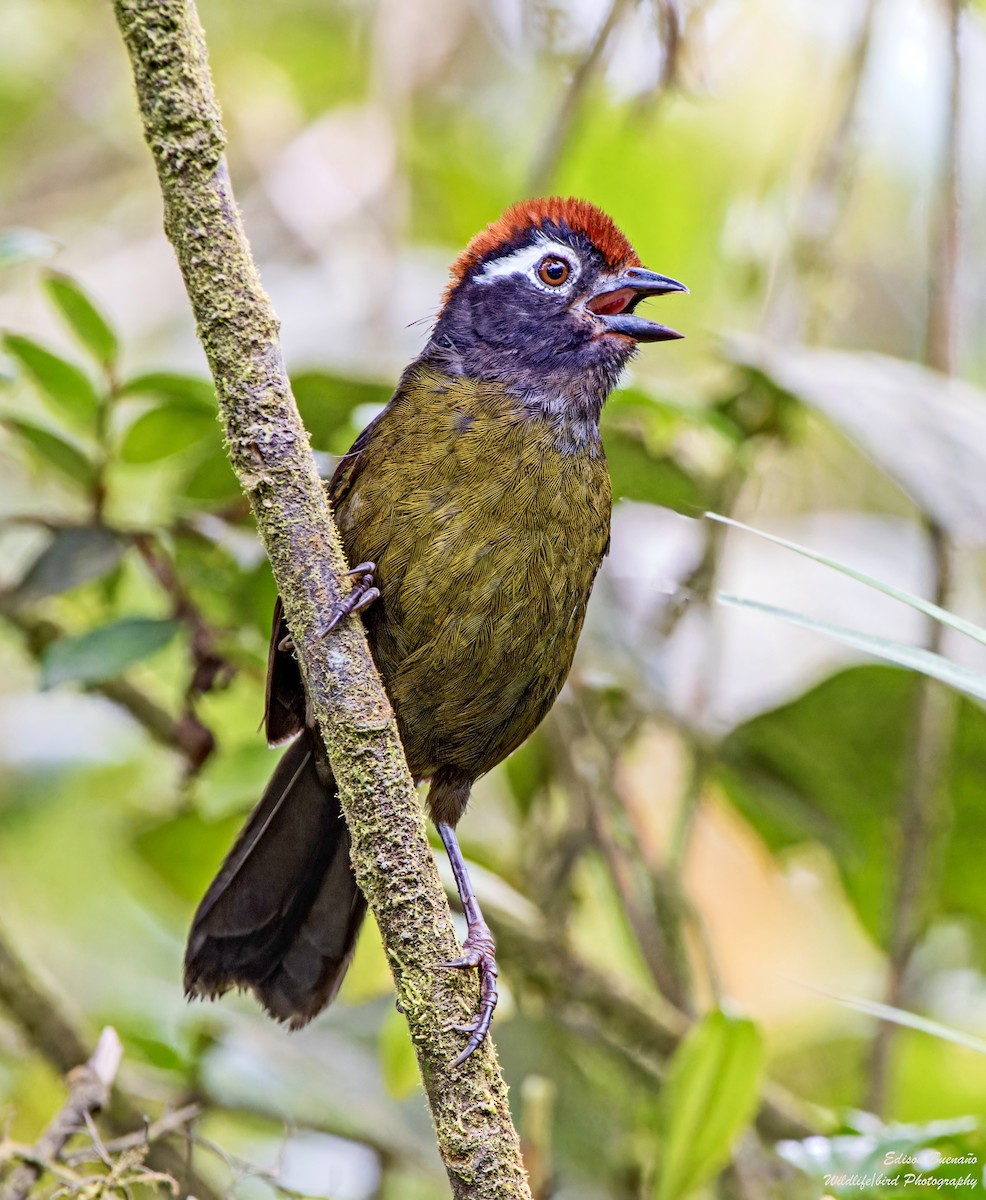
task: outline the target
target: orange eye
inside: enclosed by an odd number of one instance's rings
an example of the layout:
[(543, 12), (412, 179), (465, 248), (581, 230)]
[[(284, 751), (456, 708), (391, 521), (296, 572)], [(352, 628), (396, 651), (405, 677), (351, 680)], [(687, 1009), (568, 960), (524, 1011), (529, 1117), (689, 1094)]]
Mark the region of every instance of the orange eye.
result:
[(567, 281), (571, 273), (571, 266), (566, 260), (558, 256), (549, 255), (543, 258), (537, 266), (537, 276), (545, 284), (552, 287), (559, 287)]

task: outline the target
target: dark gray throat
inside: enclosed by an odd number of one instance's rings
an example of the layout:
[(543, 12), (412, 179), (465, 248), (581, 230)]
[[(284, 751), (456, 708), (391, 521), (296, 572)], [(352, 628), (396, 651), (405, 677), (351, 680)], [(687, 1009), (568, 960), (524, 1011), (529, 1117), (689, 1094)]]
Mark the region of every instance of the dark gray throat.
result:
[(583, 363), (581, 371), (573, 372), (567, 363), (545, 364), (538, 371), (516, 361), (504, 363), (502, 355), (477, 354), (472, 346), (464, 353), (450, 341), (436, 337), (426, 348), (419, 361), (427, 364), (442, 373), (494, 384), (515, 400), (519, 411), (530, 418), (548, 423), (553, 431), (555, 448), (562, 454), (588, 453), (594, 457), (603, 454), (598, 425), (602, 408), (622, 369), (623, 363), (614, 361)]

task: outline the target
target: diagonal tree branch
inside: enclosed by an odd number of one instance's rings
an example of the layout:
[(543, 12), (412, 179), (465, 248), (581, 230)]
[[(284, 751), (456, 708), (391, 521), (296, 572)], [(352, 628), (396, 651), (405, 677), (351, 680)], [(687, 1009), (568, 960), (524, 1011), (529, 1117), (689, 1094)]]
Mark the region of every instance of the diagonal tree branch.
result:
[(278, 340), (276, 315), (261, 285), (232, 193), (224, 157), (225, 135), (209, 72), (203, 35), (192, 0), (113, 0), (116, 17), (131, 60), (145, 137), (152, 151), (164, 200), (165, 228), (175, 250), (216, 385), (231, 463), (248, 497), (281, 594), (317, 722), (326, 744), (352, 836), (352, 857), (357, 879), (377, 920), (418, 1057), (442, 1155), (456, 1197), (489, 1200), (531, 1196), (494, 1051), (488, 1044), (457, 1070), (450, 1067), (462, 1043), (451, 1022), (465, 1022), (471, 1013), (474, 981), (434, 969), (434, 964), (457, 956), (454, 932), (387, 697), (372, 663), (361, 624), (352, 620), (327, 642), (319, 637), (319, 618), (338, 600), (345, 563), (313, 456), (288, 384)]

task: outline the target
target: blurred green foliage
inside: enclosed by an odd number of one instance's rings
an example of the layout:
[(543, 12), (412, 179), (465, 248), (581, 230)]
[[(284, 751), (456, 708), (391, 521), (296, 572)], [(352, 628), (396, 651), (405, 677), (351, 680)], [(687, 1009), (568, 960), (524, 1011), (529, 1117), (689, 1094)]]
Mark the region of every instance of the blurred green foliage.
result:
[[(461, 831), (486, 910), (501, 931), (504, 998), (494, 1027), (539, 1200), (926, 1194), (915, 1185), (842, 1189), (825, 1175), (871, 1173), (888, 1152), (972, 1155), (981, 1192), (986, 1059), (923, 1031), (899, 1028), (874, 1092), (874, 1021), (834, 996), (881, 1000), (900, 927), (900, 866), (911, 838), (927, 839), (901, 1006), (974, 1036), (985, 1028), (983, 855), (986, 724), (977, 702), (957, 701), (943, 738), (935, 820), (915, 832), (901, 815), (913, 777), (919, 680), (896, 668), (860, 664), (811, 636), (714, 605), (718, 587), (915, 642), (927, 633), (859, 589), (700, 520), (708, 508), (774, 527), (913, 590), (934, 591), (928, 524), (956, 543), (955, 604), (982, 624), (986, 470), (983, 147), (970, 147), (962, 239), (965, 280), (954, 331), (960, 386), (914, 363), (924, 347), (948, 78), (943, 6), (928, 0), (823, 6), (768, 0), (617, 4), (615, 33), (592, 53), (605, 8), (593, 5), (202, 0), (201, 11), (227, 120), (233, 181), (282, 324), (296, 396), (325, 473), (387, 397), (440, 301), (446, 263), (476, 230), (534, 185), (584, 195), (611, 211), (647, 263), (690, 284), (672, 319), (688, 340), (642, 353), (603, 415), (617, 506), (612, 543), (570, 685), (544, 728), (481, 786)], [(257, 731), (274, 586), (225, 455), (214, 400), (158, 219), (159, 204), (109, 6), (90, 0), (8, 0), (0, 9), (0, 381), (0, 932), (87, 1041), (108, 1021), (125, 1041), (127, 1089), (142, 1112), (201, 1103), (194, 1162), (217, 1193), (426, 1200), (448, 1194), (375, 929), (365, 934), (338, 1005), (297, 1036), (266, 1023), (248, 998), (186, 1007), (179, 990), (182, 941), (191, 912), (274, 761)], [(43, 1036), (0, 1003), (0, 1098), (15, 1141), (34, 1141), (62, 1095)], [(672, 1054), (665, 998), (669, 985), (703, 1018)], [(966, 15), (967, 78), (985, 69), (980, 5)], [(957, 1171), (925, 1157), (925, 1181)]]

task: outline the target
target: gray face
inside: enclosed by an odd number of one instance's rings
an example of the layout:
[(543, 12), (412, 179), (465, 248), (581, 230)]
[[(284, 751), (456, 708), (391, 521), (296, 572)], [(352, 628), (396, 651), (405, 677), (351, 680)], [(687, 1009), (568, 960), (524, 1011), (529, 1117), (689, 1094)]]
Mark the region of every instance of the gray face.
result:
[(599, 409), (637, 345), (631, 337), (612, 332), (589, 306), (620, 273), (607, 266), (599, 252), (584, 235), (547, 223), (489, 254), (452, 292), (434, 330), (427, 356), (441, 358), (447, 367), (472, 377), (498, 381), (516, 394), (545, 394), (556, 403), (566, 397), (582, 408)]

